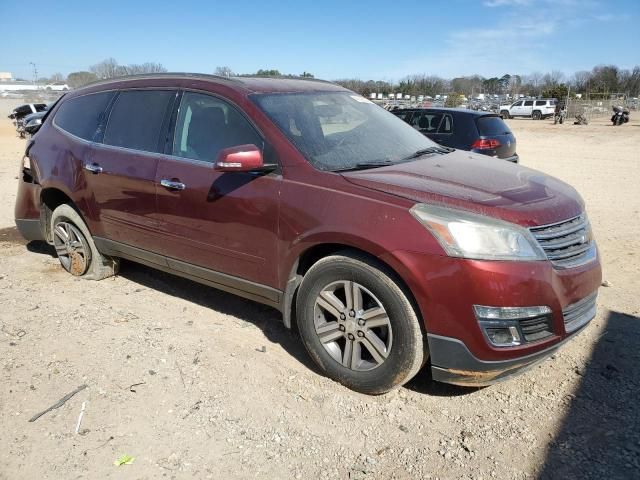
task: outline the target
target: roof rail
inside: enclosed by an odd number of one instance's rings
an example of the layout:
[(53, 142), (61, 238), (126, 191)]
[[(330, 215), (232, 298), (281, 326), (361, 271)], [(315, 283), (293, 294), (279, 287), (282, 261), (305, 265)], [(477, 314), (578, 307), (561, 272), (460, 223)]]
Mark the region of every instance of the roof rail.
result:
[(122, 81), (135, 79), (170, 78), (182, 77), (193, 78), (198, 78), (214, 80), (220, 80), (236, 82), (240, 81), (232, 77), (222, 76), (211, 74), (181, 72), (161, 72), (157, 73), (147, 73), (126, 75), (105, 79), (101, 79), (94, 81), (82, 86), (81, 88)]

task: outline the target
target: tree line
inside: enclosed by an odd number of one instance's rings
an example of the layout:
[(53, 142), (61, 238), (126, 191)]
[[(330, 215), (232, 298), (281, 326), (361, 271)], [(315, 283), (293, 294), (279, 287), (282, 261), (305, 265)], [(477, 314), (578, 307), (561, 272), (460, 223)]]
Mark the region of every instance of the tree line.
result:
[[(569, 91), (576, 93), (625, 94), (635, 97), (640, 96), (640, 66), (636, 66), (632, 69), (624, 69), (614, 65), (599, 65), (588, 71), (579, 71), (568, 77), (556, 70), (545, 73), (534, 72), (527, 75), (511, 74), (488, 78), (478, 75), (465, 76), (448, 79), (437, 75), (419, 74), (409, 75), (396, 82), (350, 78), (336, 79), (334, 82), (365, 96), (375, 93), (389, 94), (399, 92), (408, 95), (432, 95), (451, 93), (468, 96), (474, 96), (480, 93), (543, 96), (563, 96)], [(168, 71), (161, 63), (149, 63), (121, 65), (112, 57), (90, 66), (86, 71), (71, 72), (66, 78), (58, 72), (47, 79), (39, 79), (48, 83), (58, 83), (65, 82), (73, 89), (98, 80), (121, 77), (127, 75), (149, 73), (160, 73)], [(253, 73), (237, 73), (227, 66), (217, 66), (212, 73), (222, 76), (245, 76), (250, 75), (313, 78), (313, 74), (305, 71), (299, 74), (284, 74), (276, 69), (260, 69)]]
[(487, 78), (477, 75), (459, 77), (448, 79), (435, 75), (418, 74), (406, 76), (396, 83), (382, 81), (354, 79), (346, 79), (334, 80), (339, 84), (366, 96), (372, 93), (388, 94), (398, 92), (408, 95), (432, 95), (452, 93), (474, 96), (480, 93), (543, 96), (559, 97), (568, 93), (626, 94), (635, 97), (640, 96), (640, 66), (636, 66), (632, 69), (623, 69), (613, 65), (599, 65), (588, 71), (579, 71), (568, 77), (559, 71), (552, 71), (547, 73), (535, 72), (527, 75), (505, 74), (500, 77)]

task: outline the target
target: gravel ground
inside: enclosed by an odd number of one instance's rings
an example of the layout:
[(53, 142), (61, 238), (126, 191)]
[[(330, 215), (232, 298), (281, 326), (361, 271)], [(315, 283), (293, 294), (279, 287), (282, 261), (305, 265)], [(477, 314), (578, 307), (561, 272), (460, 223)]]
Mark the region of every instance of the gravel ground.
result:
[[(320, 375), (295, 335), (284, 328), (277, 311), (139, 265), (124, 263), (120, 276), (100, 282), (82, 281), (63, 272), (49, 247), (20, 240), (12, 223), (18, 163), (24, 147), (2, 112), (0, 123), (0, 357), (0, 478), (278, 478), (513, 479), (539, 478), (636, 479), (640, 468), (640, 384), (638, 339), (640, 335), (640, 201), (637, 194), (640, 177), (640, 125), (636, 115), (631, 124), (616, 128), (602, 124), (552, 126), (549, 121), (510, 120), (523, 164), (553, 174), (575, 186), (584, 196), (603, 258), (607, 287), (600, 290), (598, 316), (586, 330), (551, 359), (513, 380), (483, 389), (467, 389), (432, 383), (424, 370), (409, 385), (384, 396), (370, 397), (354, 393)], [(29, 419), (84, 383), (89, 387), (31, 424)], [(131, 465), (115, 466), (113, 462), (125, 453), (136, 458)], [(79, 434), (73, 434), (83, 401), (86, 406)], [(9, 103), (0, 100), (0, 112), (9, 111)]]

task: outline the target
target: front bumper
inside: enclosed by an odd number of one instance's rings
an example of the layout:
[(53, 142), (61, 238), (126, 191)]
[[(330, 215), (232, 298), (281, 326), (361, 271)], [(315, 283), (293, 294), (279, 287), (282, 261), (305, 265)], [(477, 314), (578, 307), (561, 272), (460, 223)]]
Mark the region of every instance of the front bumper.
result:
[[(395, 251), (392, 258), (382, 258), (396, 267), (415, 297), (427, 331), (433, 375), (435, 380), (464, 385), (485, 385), (499, 381), (532, 366), (550, 355), (585, 326), (595, 315), (595, 295), (601, 282), (601, 268), (598, 256), (584, 265), (567, 269), (557, 269), (548, 261), (520, 262), (471, 260), (403, 251)], [(549, 336), (536, 340), (532, 339), (516, 346), (498, 347), (490, 344), (474, 312), (474, 305), (506, 307), (548, 306), (551, 310), (548, 322)], [(592, 299), (592, 308), (581, 302), (588, 298)], [(580, 315), (580, 320), (573, 322)]]
[(559, 348), (572, 339), (575, 335), (586, 327), (586, 321), (585, 325), (560, 342), (538, 352), (520, 357), (507, 360), (491, 361), (480, 360), (471, 353), (464, 343), (458, 339), (428, 334), (428, 341), (430, 352), (432, 378), (437, 381), (461, 386), (480, 387), (489, 385), (506, 380), (527, 370), (542, 362), (555, 353)]

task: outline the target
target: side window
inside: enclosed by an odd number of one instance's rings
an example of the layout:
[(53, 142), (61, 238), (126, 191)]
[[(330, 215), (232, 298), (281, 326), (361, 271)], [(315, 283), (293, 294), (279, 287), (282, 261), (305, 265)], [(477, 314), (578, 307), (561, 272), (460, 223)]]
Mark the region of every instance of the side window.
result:
[(535, 104), (537, 106), (546, 106), (547, 102), (548, 101), (543, 100), (541, 101), (536, 101)]
[(107, 106), (116, 93), (111, 91), (86, 95), (69, 99), (61, 104), (54, 117), (54, 124), (71, 134), (88, 141), (94, 141), (101, 125), (104, 125), (104, 114)]
[(533, 106), (533, 101), (525, 101), (524, 104), (524, 106)]
[(398, 112), (393, 112), (396, 116), (406, 122), (413, 112), (409, 111), (402, 111)]
[(439, 113), (424, 112), (421, 114), (415, 114), (410, 124), (424, 133), (436, 133), (440, 124), (443, 114)]
[(514, 102), (516, 103), (512, 104), (512, 107), (517, 107), (522, 106), (522, 103), (524, 102), (520, 101), (518, 102)]
[(450, 114), (445, 114), (441, 122), (438, 130), (437, 133), (442, 134), (449, 134), (453, 132), (453, 120)]
[(116, 100), (109, 117), (103, 141), (104, 144), (149, 152), (158, 152), (159, 136), (170, 101), (175, 95), (175, 91), (132, 90), (121, 92)]
[(214, 162), (221, 150), (234, 146), (252, 144), (262, 148), (263, 142), (260, 136), (251, 125), (236, 109), (226, 102), (220, 99), (209, 95), (191, 92), (185, 92), (182, 98), (177, 119), (173, 144), (173, 155), (208, 162)]

